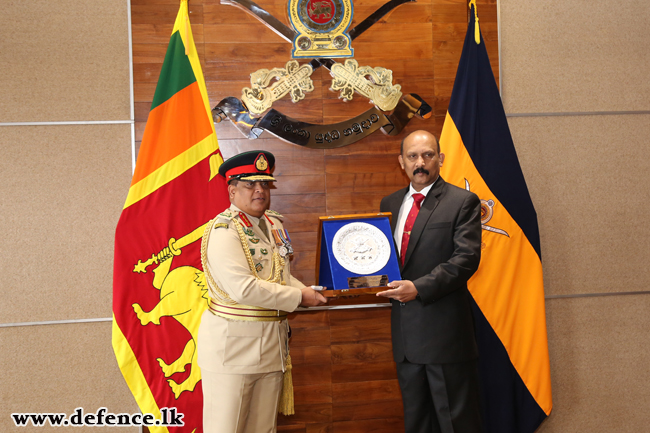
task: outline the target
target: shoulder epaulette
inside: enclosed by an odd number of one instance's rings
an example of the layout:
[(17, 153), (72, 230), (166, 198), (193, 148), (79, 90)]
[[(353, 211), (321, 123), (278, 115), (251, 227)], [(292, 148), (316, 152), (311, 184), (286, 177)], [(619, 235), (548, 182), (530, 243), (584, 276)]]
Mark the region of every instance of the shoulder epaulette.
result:
[(271, 209), (265, 211), (265, 214), (269, 216), (273, 216), (277, 218), (282, 219), (283, 217), (281, 214), (273, 210), (269, 210)]
[(228, 227), (228, 226), (230, 222), (234, 217), (235, 216), (231, 211), (227, 210), (227, 211), (221, 213), (214, 219), (213, 228), (216, 229), (222, 227)]
[(226, 210), (218, 215), (217, 217), (220, 218), (231, 219), (236, 215), (230, 210)]

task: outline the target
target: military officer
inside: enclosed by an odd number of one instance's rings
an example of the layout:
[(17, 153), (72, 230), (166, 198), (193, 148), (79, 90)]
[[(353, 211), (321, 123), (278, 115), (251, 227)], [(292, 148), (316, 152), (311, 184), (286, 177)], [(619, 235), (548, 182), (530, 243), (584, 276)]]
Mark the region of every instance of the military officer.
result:
[(198, 363), (201, 369), (204, 398), (203, 420), (205, 433), (276, 433), (277, 410), (287, 414), (293, 413), (293, 393), (286, 380), (291, 368), (288, 346), (288, 333), (287, 314), (300, 306), (314, 306), (324, 304), (326, 300), (321, 294), (297, 280), (290, 272), (290, 256), (292, 252), (289, 235), (283, 227), (281, 214), (268, 209), (270, 201), (270, 182), (276, 181), (270, 173), (276, 159), (269, 151), (248, 151), (230, 158), (219, 167), (219, 174), (227, 179), (231, 206), (208, 224), (202, 240), (202, 260), (210, 295), (209, 309), (203, 314), (198, 337)]

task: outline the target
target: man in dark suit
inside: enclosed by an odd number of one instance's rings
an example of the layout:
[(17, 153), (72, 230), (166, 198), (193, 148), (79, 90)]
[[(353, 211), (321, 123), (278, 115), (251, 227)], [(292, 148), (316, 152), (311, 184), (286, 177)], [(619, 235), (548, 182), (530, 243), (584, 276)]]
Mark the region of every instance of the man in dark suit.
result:
[(439, 175), (444, 159), (435, 136), (426, 131), (414, 131), (403, 140), (399, 162), (411, 181), (410, 186), (385, 197), (380, 204), (381, 212), (392, 212), (392, 229), (399, 257), (402, 280), (389, 282), (390, 289), (376, 295), (391, 298), (392, 306), (391, 322), (393, 353), (403, 399), (405, 429), (406, 433), (470, 433), (481, 432), (478, 382), (477, 353), (470, 299), (467, 282), (479, 266), (481, 245), (480, 199), (473, 193), (446, 183)]

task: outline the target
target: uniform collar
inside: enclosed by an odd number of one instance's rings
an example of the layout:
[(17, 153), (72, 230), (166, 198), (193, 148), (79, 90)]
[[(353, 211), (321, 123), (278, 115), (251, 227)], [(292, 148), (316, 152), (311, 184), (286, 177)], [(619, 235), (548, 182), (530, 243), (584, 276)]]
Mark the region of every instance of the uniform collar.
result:
[(260, 217), (255, 217), (243, 211), (233, 204), (231, 204), (230, 209), (234, 213), (242, 213), (252, 222), (256, 225), (260, 225), (259, 224)]

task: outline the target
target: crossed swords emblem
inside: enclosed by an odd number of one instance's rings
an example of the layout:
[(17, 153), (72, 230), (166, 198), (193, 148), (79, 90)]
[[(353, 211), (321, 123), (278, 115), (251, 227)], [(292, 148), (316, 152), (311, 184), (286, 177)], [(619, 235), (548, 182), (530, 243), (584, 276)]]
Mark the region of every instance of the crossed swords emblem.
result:
[[(392, 84), (392, 71), (384, 68), (359, 67), (355, 59), (347, 59), (343, 65), (329, 58), (315, 58), (301, 67), (296, 60), (289, 61), (284, 68), (263, 69), (251, 74), (251, 88), (243, 88), (241, 101), (234, 97), (225, 98), (212, 109), (213, 117), (216, 124), (228, 118), (243, 135), (251, 139), (258, 138), (265, 129), (285, 141), (311, 148), (328, 148), (341, 147), (357, 141), (379, 129), (385, 134), (393, 136), (399, 134), (413, 116), (425, 119), (431, 116), (432, 108), (416, 94), (401, 95), (401, 86)], [(375, 106), (358, 116), (343, 122), (327, 125), (311, 124), (290, 118), (271, 108), (263, 117), (255, 117), (270, 108), (274, 101), (290, 93), (293, 103), (305, 98), (305, 92), (313, 91), (313, 83), (310, 78), (311, 74), (321, 66), (327, 68), (333, 77), (332, 90), (340, 90), (342, 99), (351, 99), (355, 91), (371, 100)], [(298, 33), (277, 19), (251, 0), (222, 0), (221, 4), (236, 6), (252, 15), (289, 43), (293, 43)], [(396, 7), (416, 0), (390, 0), (348, 32), (351, 41), (355, 39)], [(274, 77), (277, 81), (269, 86)], [(384, 113), (392, 110), (391, 114)]]

